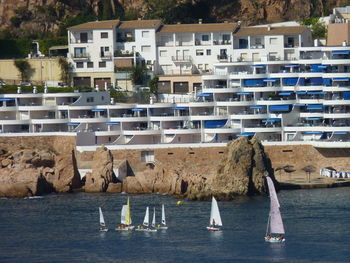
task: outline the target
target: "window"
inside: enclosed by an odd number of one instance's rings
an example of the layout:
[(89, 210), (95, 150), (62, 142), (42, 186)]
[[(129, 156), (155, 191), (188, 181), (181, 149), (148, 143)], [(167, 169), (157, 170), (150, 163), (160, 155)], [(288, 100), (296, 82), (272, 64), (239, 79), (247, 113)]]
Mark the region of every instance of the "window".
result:
[(206, 50), (206, 55), (210, 56), (211, 54), (211, 50), (209, 49)]
[(108, 32), (101, 32), (101, 39), (105, 39), (108, 38)]
[(167, 55), (167, 51), (165, 50), (160, 50), (160, 57), (166, 57)]
[(203, 70), (203, 64), (198, 64), (198, 66), (197, 66), (199, 70)]
[(105, 68), (106, 66), (106, 62), (104, 61), (100, 62), (99, 63), (99, 68)]
[(196, 56), (203, 56), (204, 54), (204, 50), (200, 49), (202, 50), (196, 50)]
[(146, 60), (146, 65), (152, 65), (152, 61), (150, 60)]
[(202, 35), (202, 41), (209, 41), (209, 35)]
[(142, 37), (145, 38), (149, 38), (149, 31), (142, 31)]
[(246, 39), (239, 39), (239, 49), (244, 49), (248, 48), (248, 40)]
[(270, 41), (270, 45), (276, 45), (277, 43), (277, 38), (270, 38), (269, 43)]
[(142, 151), (141, 154), (141, 162), (145, 162), (147, 163), (154, 162), (154, 151)]
[(94, 97), (87, 97), (87, 102), (94, 102)]
[(151, 46), (141, 46), (141, 52), (150, 52), (151, 50)]
[(256, 38), (255, 41), (256, 46), (257, 45), (261, 45), (262, 41), (261, 38)]
[(228, 34), (224, 34), (222, 37), (223, 41), (229, 41), (230, 39), (230, 35)]
[(93, 62), (87, 62), (87, 68), (93, 68)]
[(87, 43), (88, 41), (88, 33), (80, 33), (80, 43)]
[(86, 48), (74, 48), (74, 57), (77, 58), (83, 58), (87, 57), (87, 55)]
[(84, 67), (84, 63), (82, 62), (77, 62), (76, 64), (76, 68), (83, 68)]

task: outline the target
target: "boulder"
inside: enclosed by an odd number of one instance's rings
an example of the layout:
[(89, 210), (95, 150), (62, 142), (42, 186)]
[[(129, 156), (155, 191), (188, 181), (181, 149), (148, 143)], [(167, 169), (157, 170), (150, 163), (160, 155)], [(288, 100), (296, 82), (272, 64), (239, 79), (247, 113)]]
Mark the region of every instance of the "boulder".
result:
[(51, 170), (44, 170), (46, 179), (52, 184), (56, 192), (71, 192), (73, 189), (80, 188), (82, 185), (79, 173), (76, 168), (75, 157), (73, 149), (70, 154), (58, 155), (55, 158), (55, 163), (54, 174), (52, 174)]
[(108, 193), (121, 193), (122, 191), (122, 183), (109, 183), (107, 190)]
[(1, 166), (3, 167), (7, 167), (9, 166), (14, 162), (12, 160), (8, 159), (3, 159), (1, 162)]
[(9, 197), (22, 197), (29, 196), (40, 195), (51, 192), (52, 190), (51, 186), (47, 183), (45, 179), (42, 175), (40, 171), (36, 169), (27, 169), (20, 172), (15, 172), (11, 169), (5, 168), (6, 169), (1, 169), (0, 174), (0, 196)]
[(86, 173), (85, 192), (104, 192), (107, 190), (109, 183), (114, 182), (113, 173), (113, 157), (110, 151), (105, 147), (100, 147), (95, 150), (93, 157), (92, 166), (92, 173)]

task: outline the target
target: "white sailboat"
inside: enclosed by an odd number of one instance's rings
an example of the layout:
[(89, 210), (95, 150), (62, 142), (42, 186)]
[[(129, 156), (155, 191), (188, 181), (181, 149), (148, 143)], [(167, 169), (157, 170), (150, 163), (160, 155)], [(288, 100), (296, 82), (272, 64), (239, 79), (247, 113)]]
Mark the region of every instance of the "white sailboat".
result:
[[(146, 210), (144, 219), (143, 224), (144, 225), (137, 226), (136, 231), (155, 232), (158, 230), (151, 228), (150, 229), (149, 222), (149, 207), (147, 207)], [(154, 225), (155, 223), (155, 215), (153, 215)], [(153, 225), (153, 220), (152, 222), (152, 227)]]
[(99, 207), (99, 230), (102, 232), (107, 232), (108, 230), (108, 228), (106, 227), (104, 218), (101, 207)]
[(126, 205), (123, 205), (121, 212), (121, 225), (120, 225), (115, 229), (118, 230), (122, 230), (127, 231), (125, 230), (130, 230), (134, 229), (134, 226), (132, 224), (131, 215), (130, 204), (129, 197)]
[(165, 211), (164, 204), (162, 204), (162, 216), (161, 223), (162, 224), (158, 225), (158, 229), (160, 229), (164, 230), (168, 229), (167, 224), (166, 226)]
[(208, 230), (213, 231), (218, 231), (221, 229), (218, 227), (222, 226), (222, 223), (220, 214), (217, 202), (214, 196), (212, 198), (211, 211), (209, 225), (207, 228)]
[(279, 211), (280, 205), (277, 196), (273, 181), (270, 177), (266, 177), (269, 190), (270, 200), (270, 209), (267, 226), (265, 238), (265, 241), (274, 243), (279, 242), (285, 242), (285, 237), (283, 236), (285, 233), (284, 227), (281, 215), (280, 210)]

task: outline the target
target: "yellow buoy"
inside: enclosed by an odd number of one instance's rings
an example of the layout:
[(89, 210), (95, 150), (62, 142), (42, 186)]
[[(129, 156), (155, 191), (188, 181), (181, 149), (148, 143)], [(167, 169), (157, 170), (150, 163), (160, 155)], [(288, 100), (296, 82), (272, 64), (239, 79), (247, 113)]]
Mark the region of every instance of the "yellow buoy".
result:
[(180, 206), (184, 203), (182, 201), (178, 201), (177, 204), (179, 206)]

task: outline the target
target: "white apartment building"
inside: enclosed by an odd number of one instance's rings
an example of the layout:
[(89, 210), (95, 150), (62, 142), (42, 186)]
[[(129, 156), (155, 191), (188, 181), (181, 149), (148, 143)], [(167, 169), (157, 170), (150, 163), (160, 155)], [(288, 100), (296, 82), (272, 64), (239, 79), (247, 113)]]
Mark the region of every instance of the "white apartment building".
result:
[(156, 60), (156, 31), (161, 24), (161, 20), (139, 20), (129, 21), (110, 20), (106, 21), (101, 21), (89, 22), (68, 28), (68, 37), (69, 51), (68, 58), (72, 66), (74, 86), (96, 86), (103, 87), (107, 84), (115, 85), (116, 79), (115, 67), (119, 67), (124, 68), (133, 66), (138, 62), (147, 64), (153, 71), (153, 65)]

